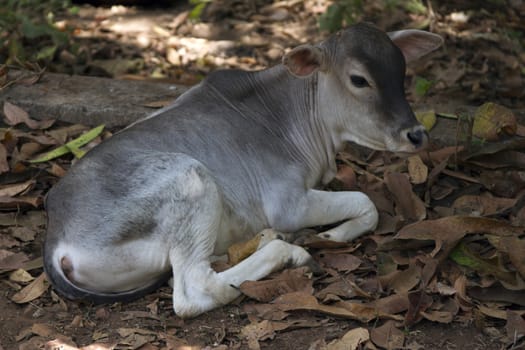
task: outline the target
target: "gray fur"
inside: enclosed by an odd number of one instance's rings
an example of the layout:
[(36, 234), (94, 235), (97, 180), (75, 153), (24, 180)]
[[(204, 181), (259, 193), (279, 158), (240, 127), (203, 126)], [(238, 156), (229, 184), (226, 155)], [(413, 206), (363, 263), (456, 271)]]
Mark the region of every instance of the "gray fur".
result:
[[(229, 285), (239, 284), (246, 277), (259, 278), (291, 261), (297, 265), (312, 263), (304, 249), (282, 242), (271, 243), (231, 271), (215, 274), (208, 267), (211, 254), (223, 254), (230, 243), (249, 238), (266, 227), (289, 233), (308, 226), (351, 220), (325, 234), (335, 240), (348, 240), (374, 228), (377, 221), (377, 212), (366, 196), (356, 193), (329, 194), (314, 189), (335, 175), (335, 156), (346, 140), (381, 149), (415, 150), (421, 145), (412, 145), (405, 134), (419, 127), (404, 96), (403, 85), (405, 65), (402, 53), (385, 34), (371, 26), (359, 24), (331, 37), (317, 46), (303, 47), (313, 55), (308, 59), (293, 51), (286, 56), (285, 63), (260, 72), (218, 71), (180, 97), (173, 105), (115, 135), (91, 151), (50, 191), (46, 202), (49, 221), (44, 253), (45, 269), (55, 288), (70, 298), (90, 298), (96, 301), (113, 300), (120, 296), (147, 291), (172, 268), (174, 279), (174, 309), (182, 316), (191, 316), (227, 302), (239, 293)], [(347, 71), (355, 63), (358, 71), (363, 69), (375, 90), (356, 89), (350, 85)], [(73, 270), (86, 282), (70, 281), (60, 270), (60, 260), (65, 256), (72, 262)], [(300, 76), (307, 68), (310, 59), (318, 67), (304, 76)], [(276, 261), (263, 272), (259, 264), (270, 259)], [(437, 36), (426, 33), (434, 48), (439, 47)], [(95, 285), (97, 276), (101, 276), (100, 286)]]

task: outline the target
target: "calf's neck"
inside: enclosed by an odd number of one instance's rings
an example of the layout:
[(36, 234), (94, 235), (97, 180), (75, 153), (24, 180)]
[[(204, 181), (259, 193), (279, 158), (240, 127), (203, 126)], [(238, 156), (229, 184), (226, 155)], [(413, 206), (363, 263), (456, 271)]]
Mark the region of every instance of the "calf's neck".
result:
[[(286, 266), (315, 265), (306, 250), (279, 239), (266, 239), (255, 253), (228, 270), (216, 273), (210, 266), (210, 257), (224, 253), (231, 244), (244, 240), (267, 228), (287, 233), (314, 226), (343, 223), (319, 235), (335, 241), (349, 241), (375, 228), (378, 218), (377, 210), (367, 196), (359, 192), (325, 192), (318, 188), (332, 179), (336, 172), (335, 156), (348, 140), (373, 149), (413, 153), (426, 145), (428, 136), (417, 121), (404, 95), (405, 64), (439, 47), (442, 43), (441, 36), (424, 31), (408, 30), (385, 33), (368, 24), (358, 24), (331, 36), (317, 45), (300, 45), (284, 55), (282, 64), (257, 72), (233, 70), (215, 72), (177, 99), (173, 104), (121, 131), (89, 152), (50, 191), (47, 197), (48, 226), (44, 249), (44, 268), (55, 289), (68, 298), (107, 302), (132, 299), (154, 289), (169, 276), (173, 277), (173, 305), (175, 313), (182, 317), (190, 317), (227, 303), (239, 295), (238, 287), (244, 280), (256, 280)], [(265, 235), (277, 238), (274, 231), (265, 231)]]

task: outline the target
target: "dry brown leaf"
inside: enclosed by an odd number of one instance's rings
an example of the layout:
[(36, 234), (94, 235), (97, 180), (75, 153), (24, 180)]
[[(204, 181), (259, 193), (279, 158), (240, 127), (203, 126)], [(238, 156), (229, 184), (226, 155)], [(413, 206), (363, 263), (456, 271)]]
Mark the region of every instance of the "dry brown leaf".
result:
[(100, 320), (104, 320), (109, 318), (110, 317), (110, 313), (106, 308), (102, 307), (100, 308), (98, 308), (95, 313), (95, 318)]
[(402, 225), (404, 219), (400, 216), (394, 216), (384, 212), (380, 212), (379, 217), (379, 223), (377, 227), (374, 231), (375, 234), (383, 235), (384, 234), (397, 232)]
[(31, 330), (32, 333), (40, 336), (49, 338), (51, 337), (55, 337), (57, 336), (57, 332), (49, 325), (40, 323), (36, 323), (32, 325)]
[(150, 335), (155, 335), (158, 333), (157, 332), (145, 329), (137, 328), (130, 328), (122, 327), (117, 329), (118, 334), (122, 337), (126, 337), (133, 334)]
[(392, 216), (398, 216), (394, 208), (394, 203), (391, 199), (387, 189), (383, 185), (380, 189), (371, 191), (363, 190), (364, 193), (369, 197), (376, 207), (379, 212), (383, 212), (388, 214)]
[(5, 252), (8, 254), (0, 254), (1, 258), (0, 259), (0, 272), (4, 272), (18, 269), (23, 267), (24, 263), (29, 260), (28, 256), (24, 253), (20, 252), (14, 254), (8, 251), (0, 250), (0, 253)]
[(200, 350), (200, 347), (188, 345), (187, 341), (181, 338), (179, 338), (174, 335), (169, 334), (164, 332), (159, 332), (157, 337), (166, 343), (166, 350), (177, 350), (181, 349), (188, 350)]
[(0, 233), (0, 248), (10, 248), (21, 245), (20, 244), (20, 242), (8, 235), (3, 233)]
[(477, 309), (483, 314), (490, 317), (505, 320), (507, 320), (507, 315), (508, 315), (506, 310), (499, 308), (486, 306), (482, 304), (476, 306)]
[(38, 336), (33, 336), (28, 340), (19, 344), (18, 346), (18, 350), (31, 350), (40, 349), (44, 348), (47, 341), (47, 338), (42, 337)]
[(457, 215), (489, 216), (500, 214), (515, 206), (517, 199), (507, 198), (503, 198), (493, 197), (491, 194), (487, 193), (482, 195), (465, 195), (456, 199), (452, 205)]
[(415, 221), (423, 220), (426, 216), (426, 209), (422, 200), (412, 191), (412, 187), (407, 175), (395, 172), (384, 174), (385, 182), (389, 191), (392, 193), (396, 204), (396, 210), (398, 210), (400, 215), (406, 220)]
[(0, 174), (3, 173), (8, 172), (10, 169), (8, 159), (7, 160), (8, 154), (6, 148), (1, 142), (0, 144)]
[(445, 323), (450, 323), (453, 321), (455, 314), (449, 311), (428, 310), (430, 311), (422, 311), (420, 312), (422, 316), (426, 319), (434, 322)]
[(148, 343), (156, 340), (156, 336), (154, 335), (145, 335), (137, 333), (133, 333), (122, 339), (119, 342), (120, 345), (126, 345), (133, 350), (141, 348)]
[(57, 177), (61, 177), (65, 176), (66, 172), (66, 170), (56, 163), (55, 162), (51, 162), (51, 168), (47, 169), (46, 170), (51, 174)]
[(514, 168), (525, 169), (525, 153), (513, 150), (504, 150), (493, 154), (487, 154), (469, 158), (468, 163), (476, 165), (484, 168), (491, 169)]
[(12, 210), (18, 210), (22, 208), (32, 209), (37, 208), (43, 203), (43, 198), (39, 196), (27, 196), (9, 197), (3, 196), (5, 197), (0, 197), (0, 208)]
[(409, 306), (408, 295), (406, 294), (393, 294), (383, 298), (375, 300), (364, 305), (377, 309), (386, 314), (396, 314), (407, 310)]
[(458, 304), (462, 310), (469, 311), (472, 307), (473, 303), (471, 299), (467, 294), (467, 279), (465, 275), (461, 275), (455, 279), (454, 284), (454, 289), (456, 290), (455, 299), (457, 300)]
[(480, 173), (480, 181), (493, 195), (501, 197), (512, 198), (518, 195), (521, 190), (525, 188), (525, 171), (511, 170), (505, 169), (507, 170), (485, 170)]
[(274, 321), (263, 320), (263, 321), (252, 323), (242, 328), (240, 333), (241, 337), (247, 340), (249, 349), (260, 349), (259, 340), (273, 339), (277, 331), (281, 331), (289, 327), (290, 323), (286, 322), (282, 322)]
[(420, 266), (415, 265), (410, 265), (407, 269), (398, 271), (392, 275), (389, 283), (385, 287), (391, 288), (398, 294), (405, 294), (417, 286), (421, 280), (421, 275), (422, 271)]
[(415, 155), (408, 158), (408, 171), (411, 183), (416, 184), (421, 184), (426, 182), (428, 175), (428, 168), (423, 162), (419, 155)]
[(157, 298), (150, 303), (145, 306), (151, 311), (149, 312), (153, 315), (157, 315), (158, 314), (159, 306), (159, 299)]
[(378, 309), (374, 306), (370, 306), (369, 304), (358, 302), (354, 302), (340, 301), (333, 304), (334, 306), (345, 309), (357, 315), (362, 322), (368, 322), (377, 318), (384, 318), (396, 320), (401, 320), (404, 319), (400, 316), (386, 313)]
[(34, 240), (36, 235), (36, 231), (30, 228), (22, 226), (16, 226), (14, 227), (10, 227), (9, 230), (10, 235), (18, 239), (23, 242), (27, 242), (32, 241)]
[(418, 259), (420, 262), (424, 264), (424, 265), (421, 272), (421, 283), (420, 287), (422, 288), (426, 288), (430, 283), (435, 275), (439, 264), (439, 261), (428, 256), (419, 256)]
[(77, 124), (59, 128), (53, 128), (52, 130), (46, 131), (46, 134), (50, 136), (54, 140), (54, 144), (64, 144), (70, 139), (81, 134), (82, 133), (89, 130), (88, 126)]
[(325, 350), (356, 350), (361, 349), (362, 344), (369, 340), (370, 336), (368, 330), (364, 328), (360, 327), (359, 328), (355, 328), (347, 332), (341, 339), (333, 341), (326, 346)]
[(245, 281), (240, 286), (240, 290), (246, 295), (256, 300), (263, 302), (269, 302), (281, 295), (292, 292), (302, 292), (311, 294), (313, 291), (313, 281), (308, 275), (308, 269), (304, 267), (285, 270), (276, 277), (268, 280), (252, 281)]
[(13, 133), (13, 137), (15, 137), (21, 139), (26, 139), (30, 141), (32, 141), (44, 146), (51, 146), (58, 145), (58, 142), (54, 139), (53, 138), (43, 134), (39, 133), (30, 133), (22, 131), (17, 129), (14, 129), (10, 131)]
[(43, 267), (43, 257), (41, 256), (32, 260), (25, 262), (22, 267), (25, 270), (29, 271)]
[(501, 236), (513, 236), (521, 234), (525, 231), (525, 228), (512, 226), (505, 221), (481, 217), (451, 216), (433, 220), (428, 220), (415, 223), (403, 227), (394, 238), (397, 240), (408, 240), (435, 241), (436, 245), (436, 250), (442, 249), (443, 258), (449, 255), (448, 254), (463, 237), (468, 234), (479, 233), (483, 233)]
[(456, 294), (456, 290), (451, 286), (445, 284), (441, 282), (437, 282), (435, 286), (436, 286), (436, 290), (440, 295), (447, 296), (451, 296)]
[(467, 288), (468, 295), (474, 299), (479, 301), (496, 302), (503, 302), (510, 303), (522, 306), (525, 306), (525, 294), (523, 289), (515, 290), (510, 290), (504, 287), (499, 284), (495, 284), (485, 288), (477, 286)]
[(38, 121), (34, 120), (29, 117), (28, 113), (21, 108), (5, 100), (3, 108), (4, 114), (6, 118), (5, 120), (7, 124), (13, 126), (22, 123), (26, 124), (29, 128), (34, 129), (46, 129), (53, 125), (55, 121), (53, 120), (48, 120)]
[(521, 239), (517, 237), (502, 237), (500, 240), (500, 244), (499, 249), (505, 251), (509, 256), (510, 260), (523, 279), (525, 279), (525, 239)]
[(317, 235), (312, 233), (308, 235), (298, 237), (293, 243), (300, 246), (317, 249), (331, 249), (344, 248), (349, 246), (349, 244), (345, 242), (338, 242), (322, 238)]
[(422, 312), (426, 311), (432, 304), (433, 300), (432, 297), (427, 294), (424, 291), (421, 290), (408, 293), (409, 307), (405, 316), (405, 325), (410, 326), (418, 322), (422, 319)]
[(380, 347), (388, 349), (398, 349), (403, 348), (405, 338), (404, 333), (395, 326), (395, 322), (391, 320), (387, 320), (382, 326), (376, 328), (372, 328), (370, 332), (370, 338), (374, 344)]
[(15, 338), (16, 341), (18, 342), (24, 339), (26, 339), (32, 336), (33, 334), (31, 328), (25, 328), (18, 332), (18, 333)]
[(339, 183), (338, 190), (356, 190), (357, 186), (357, 179), (356, 174), (353, 168), (347, 165), (343, 164), (343, 165), (339, 166), (335, 178)]
[(428, 153), (428, 155), (433, 164), (436, 166), (445, 162), (450, 158), (453, 157), (458, 154), (464, 150), (464, 146), (448, 146), (450, 147), (445, 147), (435, 151), (431, 152)]
[(19, 161), (23, 161), (27, 160), (31, 158), (36, 154), (40, 152), (44, 149), (44, 146), (38, 143), (34, 142), (28, 142), (21, 145), (20, 150), (16, 158), (14, 159), (18, 162)]
[(454, 186), (447, 183), (439, 183), (441, 184), (436, 184), (430, 187), (430, 195), (433, 200), (439, 200), (443, 199), (447, 197), (454, 192), (457, 188)]
[(508, 338), (514, 341), (516, 341), (524, 337), (525, 337), (525, 326), (524, 311), (519, 311), (507, 310), (507, 320), (506, 329)]
[(14, 295), (10, 299), (16, 303), (26, 303), (38, 298), (48, 289), (49, 283), (47, 282), (45, 273), (43, 273), (28, 285)]
[(31, 187), (35, 184), (35, 180), (29, 180), (24, 182), (16, 184), (0, 186), (0, 197), (13, 197), (17, 195), (25, 192), (31, 189)]
[(383, 314), (383, 313), (373, 307), (368, 306), (364, 304), (358, 303), (338, 302), (331, 305), (320, 304), (315, 297), (309, 294), (299, 292), (295, 292), (282, 295), (275, 300), (273, 304), (283, 311), (300, 310), (308, 310), (323, 313), (329, 315), (348, 318), (358, 320), (362, 322), (368, 322), (378, 317), (383, 317), (397, 319), (398, 317), (394, 315)]
[(343, 308), (336, 307), (332, 305), (323, 305), (319, 304), (316, 298), (310, 294), (299, 292), (295, 292), (291, 293), (285, 294), (277, 298), (273, 303), (275, 305), (280, 309), (284, 311), (299, 310), (308, 310), (317, 311), (335, 316), (347, 317), (357, 319), (357, 315)]
[(279, 321), (284, 319), (289, 316), (289, 313), (283, 311), (279, 309), (277, 305), (271, 304), (263, 304), (258, 303), (254, 304), (243, 304), (243, 310), (248, 316), (248, 320), (255, 322), (255, 320), (262, 319)]
[(317, 298), (323, 301), (330, 295), (341, 297), (347, 299), (356, 296), (353, 289), (351, 284), (344, 280), (340, 280), (330, 284), (315, 294)]
[(105, 330), (95, 330), (92, 335), (92, 339), (95, 341), (103, 340), (108, 338), (109, 337), (109, 333)]
[(525, 137), (525, 126), (521, 124), (517, 124), (516, 133), (516, 135), (521, 137)]
[(333, 268), (341, 272), (347, 272), (355, 270), (361, 265), (362, 261), (357, 257), (351, 254), (332, 254), (325, 252), (314, 256), (322, 265), (329, 268)]

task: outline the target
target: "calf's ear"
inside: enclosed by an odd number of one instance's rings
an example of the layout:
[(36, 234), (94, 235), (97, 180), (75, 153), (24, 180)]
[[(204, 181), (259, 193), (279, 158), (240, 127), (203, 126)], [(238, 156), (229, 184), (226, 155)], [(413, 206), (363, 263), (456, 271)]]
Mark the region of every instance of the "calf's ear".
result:
[(399, 47), (403, 54), (407, 63), (415, 60), (440, 47), (443, 43), (443, 38), (439, 35), (425, 31), (410, 29), (408, 30), (404, 30), (389, 32), (388, 35), (395, 45)]
[(323, 53), (320, 48), (310, 45), (302, 45), (293, 49), (283, 56), (283, 65), (294, 75), (301, 78), (308, 77), (317, 70), (322, 69), (323, 63)]

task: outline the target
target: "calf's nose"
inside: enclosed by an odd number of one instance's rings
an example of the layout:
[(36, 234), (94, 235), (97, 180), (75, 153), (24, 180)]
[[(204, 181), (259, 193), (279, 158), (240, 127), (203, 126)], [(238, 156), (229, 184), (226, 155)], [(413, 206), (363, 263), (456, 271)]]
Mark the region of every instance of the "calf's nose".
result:
[(423, 148), (427, 145), (428, 141), (428, 134), (424, 128), (425, 127), (419, 126), (417, 126), (409, 130), (407, 130), (406, 136), (410, 143), (417, 149)]

